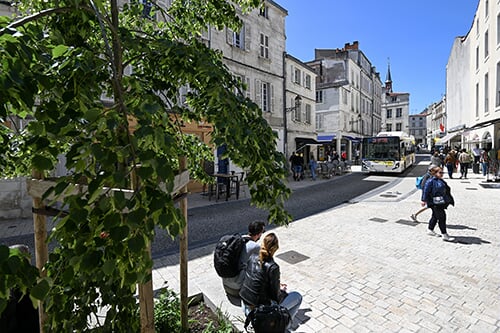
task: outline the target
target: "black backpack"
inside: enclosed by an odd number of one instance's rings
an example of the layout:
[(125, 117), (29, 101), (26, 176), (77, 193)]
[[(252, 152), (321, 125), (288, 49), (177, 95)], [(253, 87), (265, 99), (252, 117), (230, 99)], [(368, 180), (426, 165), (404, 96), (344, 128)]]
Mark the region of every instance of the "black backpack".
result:
[(226, 235), (221, 238), (216, 245), (214, 253), (214, 266), (217, 273), (220, 277), (228, 278), (238, 276), (240, 269), (239, 264), (240, 254), (249, 238), (238, 234)]
[(284, 333), (291, 319), (291, 317), (288, 311), (284, 306), (277, 304), (273, 304), (271, 305), (260, 305), (254, 308), (249, 314), (246, 319), (244, 328), (248, 331), (247, 328), (250, 322), (251, 322), (255, 333)]

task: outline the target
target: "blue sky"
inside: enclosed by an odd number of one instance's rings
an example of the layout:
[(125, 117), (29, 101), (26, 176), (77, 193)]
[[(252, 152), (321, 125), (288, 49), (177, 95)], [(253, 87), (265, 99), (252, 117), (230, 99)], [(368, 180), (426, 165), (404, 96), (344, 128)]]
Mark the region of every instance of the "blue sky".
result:
[(445, 91), (446, 65), (455, 37), (466, 35), (471, 27), (479, 0), (309, 0), (275, 0), (289, 12), (286, 20), (287, 52), (303, 61), (314, 60), (314, 48), (342, 48), (345, 43), (359, 42), (359, 47), (377, 69), (384, 83), (386, 78), (388, 58), (390, 59), (391, 73), (394, 92), (410, 92), (410, 114), (419, 113), (432, 103), (440, 100)]

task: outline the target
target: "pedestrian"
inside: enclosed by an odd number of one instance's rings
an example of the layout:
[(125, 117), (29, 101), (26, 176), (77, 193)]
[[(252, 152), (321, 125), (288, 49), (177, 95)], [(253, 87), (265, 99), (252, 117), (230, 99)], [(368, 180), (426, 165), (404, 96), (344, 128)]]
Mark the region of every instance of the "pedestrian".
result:
[(311, 174), (311, 177), (314, 182), (316, 179), (316, 175), (317, 163), (314, 157), (313, 153), (310, 153), (309, 166)]
[(489, 157), (489, 153), (488, 148), (483, 148), (482, 152), (481, 150), (481, 155), (480, 160), (482, 168), (482, 172), (483, 176), (487, 176), (487, 175), (489, 171), (489, 161), (490, 163)]
[(302, 167), (303, 161), (302, 159), (296, 151), (290, 158), (291, 165), (293, 173), (293, 177), (295, 181), (299, 181), (302, 177), (303, 165)]
[(432, 215), (428, 227), (428, 235), (437, 236), (439, 235), (433, 231), (437, 223), (444, 241), (452, 241), (452, 238), (447, 234), (446, 225), (446, 214), (445, 210), (450, 204), (454, 206), (454, 200), (451, 194), (451, 189), (443, 179), (444, 173), (442, 167), (433, 167), (430, 171), (432, 176), (425, 185), (422, 193), (421, 202), (422, 207), (426, 206), (432, 209)]
[[(431, 173), (431, 169), (438, 166), (439, 165), (436, 165), (430, 164), (426, 172), (423, 176), (421, 183), (421, 188), (423, 192), (426, 182), (432, 177)], [(423, 207), (414, 214), (413, 213), (410, 217), (414, 222), (418, 222), (417, 217), (420, 214), (424, 211), (428, 209), (430, 207), (424, 206), (426, 207)]]
[(479, 144), (475, 144), (477, 145), (472, 149), (472, 153), (474, 158), (474, 164), (475, 164), (479, 163), (480, 159), (481, 151), (479, 147)]
[(453, 177), (453, 172), (455, 167), (456, 161), (455, 151), (453, 150), (452, 150), (447, 153), (445, 158), (444, 159), (444, 163), (447, 169), (449, 178), (452, 179)]
[(468, 152), (467, 154), (466, 148), (462, 149), (458, 156), (458, 160), (460, 163), (460, 170), (461, 174), (460, 179), (464, 178), (467, 179), (468, 168), (469, 168), (472, 161), (472, 158)]
[(245, 272), (247, 263), (250, 256), (259, 254), (260, 246), (258, 241), (262, 235), (265, 231), (265, 222), (261, 221), (252, 221), (248, 226), (248, 235), (244, 235), (243, 238), (245, 239), (246, 243), (242, 250), (240, 254), (239, 263), (239, 274), (234, 277), (226, 278), (222, 278), (223, 282), (223, 286), (226, 293), (232, 296), (239, 297), (239, 292), (243, 283), (245, 276)]
[(273, 258), (279, 247), (278, 237), (273, 233), (269, 233), (263, 239), (259, 255), (250, 257), (246, 270), (245, 280), (240, 291), (240, 296), (242, 300), (242, 307), (246, 317), (252, 309), (259, 305), (270, 305), (273, 303), (277, 303), (285, 307), (289, 312), (291, 319), (289, 325), (290, 325), (300, 306), (302, 301), (302, 295), (296, 291), (288, 292), (285, 284), (281, 284), (280, 277), (280, 268)]
[(439, 151), (435, 150), (431, 158), (431, 165), (443, 166), (443, 161), (440, 156)]

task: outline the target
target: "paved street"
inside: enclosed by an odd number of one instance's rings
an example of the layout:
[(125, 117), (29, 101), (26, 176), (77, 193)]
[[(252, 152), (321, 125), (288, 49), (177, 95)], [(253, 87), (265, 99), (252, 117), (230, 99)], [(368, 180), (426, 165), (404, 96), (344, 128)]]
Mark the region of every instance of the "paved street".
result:
[[(391, 184), (357, 198), (337, 208), (298, 220), (289, 226), (274, 229), (281, 241), (277, 261), (281, 268), (283, 282), (288, 284), (288, 289), (301, 291), (304, 299), (294, 324), (295, 332), (500, 332), (500, 274), (499, 257), (500, 227), (498, 223), (500, 188), (485, 188), (483, 176), (471, 174), (468, 180), (449, 180), (457, 205), (448, 209), (449, 234), (455, 238), (455, 242), (445, 242), (440, 238), (426, 235), (426, 222), (431, 214), (428, 210), (419, 216), (420, 224), (410, 223), (409, 215), (420, 208), (420, 192), (415, 189), (413, 176), (401, 179), (382, 176), (369, 176), (365, 181), (393, 180)], [(189, 295), (203, 293), (207, 300), (229, 314), (238, 327), (242, 329), (242, 314), (240, 308), (229, 301), (224, 295), (221, 283), (213, 268), (212, 261), (213, 244), (190, 251), (189, 267)], [(154, 282), (155, 290), (167, 284), (178, 291), (178, 256), (172, 255), (155, 260)]]
[[(482, 176), (470, 174), (468, 180), (446, 179), (451, 186), (457, 205), (448, 209), (448, 233), (455, 238), (455, 242), (444, 242), (441, 238), (426, 236), (426, 222), (431, 214), (428, 210), (418, 217), (421, 223), (412, 223), (408, 216), (420, 208), (420, 192), (415, 189), (415, 177), (426, 165), (421, 165), (408, 173), (406, 178), (378, 175), (367, 176), (362, 182), (376, 182), (375, 190), (349, 200), (340, 206), (298, 219), (289, 226), (274, 229), (280, 239), (280, 248), (276, 260), (281, 268), (283, 282), (288, 284), (288, 289), (301, 292), (304, 299), (293, 326), (295, 332), (500, 332), (500, 265), (500, 227), (498, 220), (500, 213), (500, 187), (492, 188), (483, 187), (500, 185), (486, 182)], [(232, 304), (224, 295), (220, 278), (216, 275), (212, 262), (213, 243), (189, 250), (189, 295), (203, 294), (208, 303), (221, 308), (228, 314), (238, 328), (242, 330), (242, 313), (240, 307)], [(155, 290), (167, 285), (179, 291), (178, 253), (156, 258), (153, 276)], [(29, 222), (14, 227), (8, 223), (0, 223), (0, 237), (24, 232), (31, 227)], [(314, 189), (317, 184), (307, 180), (292, 185), (295, 189), (302, 188)], [(208, 203), (192, 199), (190, 205), (201, 206)], [(346, 176), (343, 181), (349, 181), (351, 176)]]

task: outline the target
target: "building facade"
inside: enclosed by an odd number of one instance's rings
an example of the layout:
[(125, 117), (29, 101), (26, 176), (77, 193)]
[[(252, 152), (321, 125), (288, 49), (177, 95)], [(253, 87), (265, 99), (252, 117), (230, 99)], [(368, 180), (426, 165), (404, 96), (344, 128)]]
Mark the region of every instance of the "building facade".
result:
[(285, 145), (284, 149), (286, 156), (290, 157), (293, 152), (299, 152), (307, 157), (311, 152), (315, 153), (315, 150), (311, 148), (310, 144), (315, 144), (317, 135), (315, 125), (316, 96), (315, 91), (316, 74), (314, 70), (298, 59), (286, 53), (285, 58), (285, 96), (284, 133)]
[(394, 92), (390, 69), (390, 65), (388, 68), (384, 89), (383, 87), (382, 104), (381, 108), (382, 110), (382, 119), (381, 130), (386, 132), (397, 131), (401, 131), (407, 133), (409, 132), (409, 114), (410, 94), (406, 92)]
[(413, 115), (409, 115), (409, 131), (408, 131), (410, 135), (414, 136), (415, 140), (415, 144), (420, 146), (424, 145), (427, 146), (427, 110), (425, 110), (420, 113)]
[(459, 138), (462, 147), (469, 149), (478, 145), (482, 148), (492, 149), (496, 151), (500, 150), (500, 5), (497, 1), (479, 0), (475, 15), (470, 29), (466, 35), (455, 38), (446, 67), (447, 124), (449, 135), (453, 135)]
[(359, 43), (356, 41), (351, 44), (347, 42), (342, 49), (315, 49), (315, 60), (306, 63), (316, 70), (317, 75), (316, 84), (316, 129), (318, 133), (318, 141), (330, 144), (336, 152), (346, 151), (348, 160), (353, 158), (353, 143), (357, 149), (361, 138), (374, 135), (380, 131), (381, 122), (382, 90), (382, 84), (379, 73), (359, 48)]

